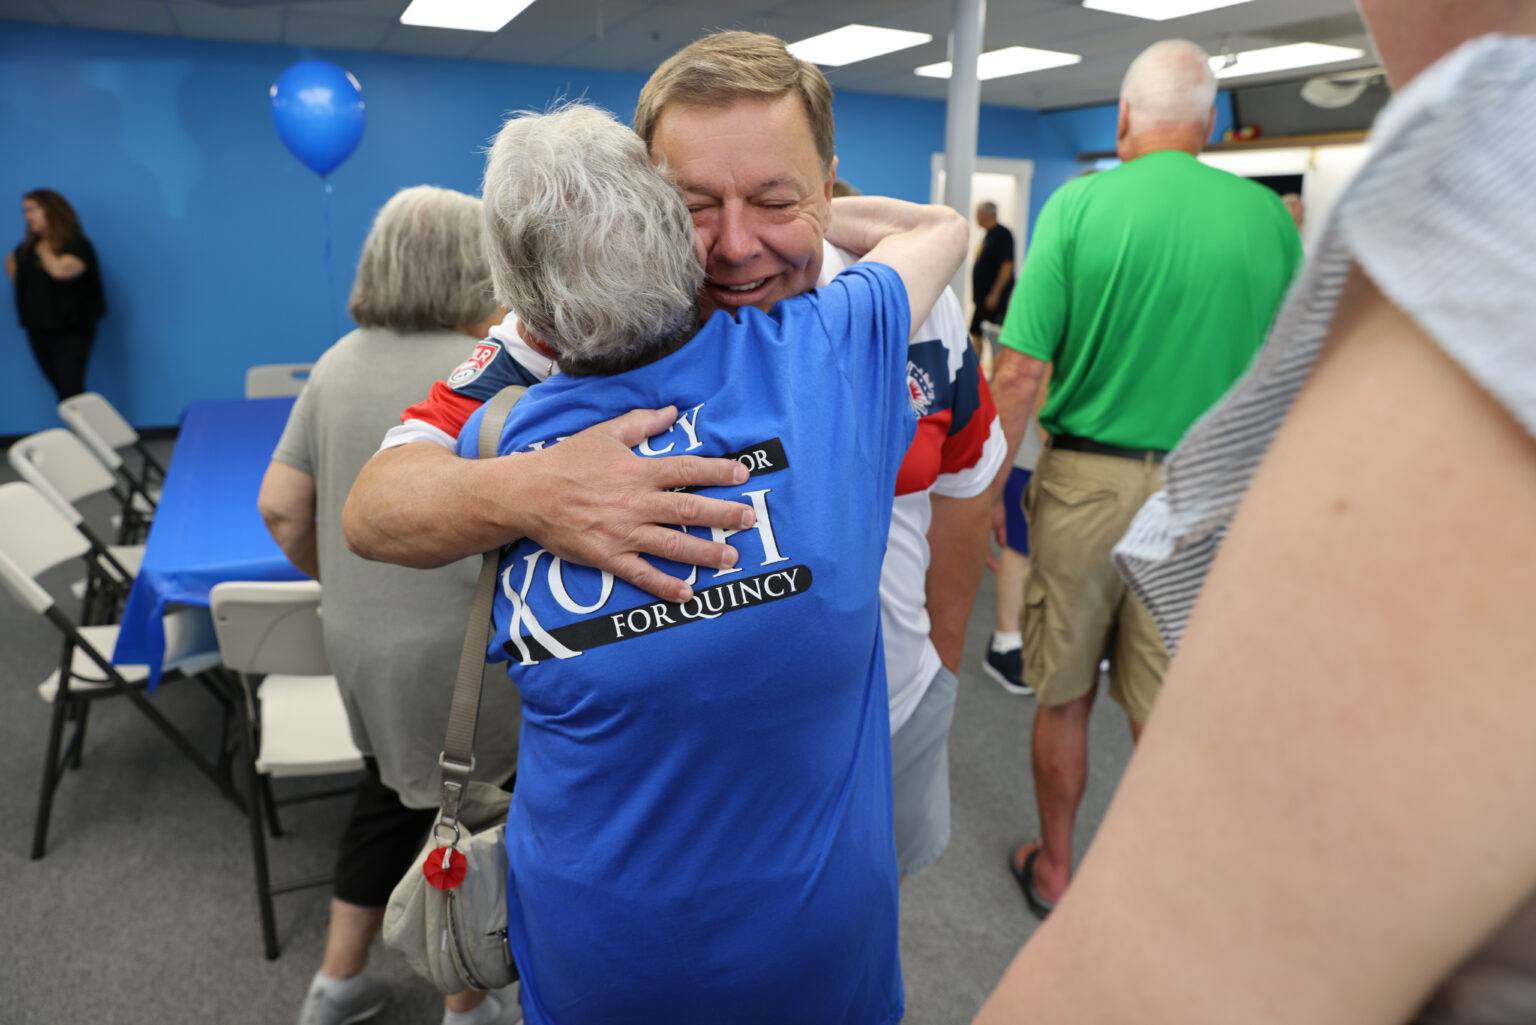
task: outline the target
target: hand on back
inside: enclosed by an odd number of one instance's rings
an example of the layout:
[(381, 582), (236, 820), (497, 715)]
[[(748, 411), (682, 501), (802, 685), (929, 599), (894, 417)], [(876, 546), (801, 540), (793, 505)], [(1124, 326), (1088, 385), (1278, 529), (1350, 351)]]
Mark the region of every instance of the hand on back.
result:
[[(726, 568), (736, 563), (736, 550), (728, 545), (707, 540), (671, 525), (737, 530), (751, 528), (756, 517), (748, 505), (705, 497), (677, 489), (738, 484), (748, 480), (747, 469), (733, 460), (690, 456), (640, 457), (631, 450), (645, 439), (669, 428), (677, 417), (674, 407), (657, 410), (636, 410), (586, 429), (541, 452), (520, 454), (514, 472), (522, 479), (519, 492), (527, 521), (525, 533), (556, 556), (602, 569), (662, 599), (681, 602), (691, 597), (692, 589), (681, 580), (654, 567), (643, 555), (714, 568)], [(503, 473), (504, 460), (489, 461), (487, 472)]]

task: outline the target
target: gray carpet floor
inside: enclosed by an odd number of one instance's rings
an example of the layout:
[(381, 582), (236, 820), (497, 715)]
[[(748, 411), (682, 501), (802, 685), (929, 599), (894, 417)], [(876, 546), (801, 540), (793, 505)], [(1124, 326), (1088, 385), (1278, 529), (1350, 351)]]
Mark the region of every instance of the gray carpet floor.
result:
[[(28, 858), (49, 713), (35, 687), (57, 663), (60, 641), (48, 624), (0, 594), (0, 817), (7, 827), (0, 837), (0, 1025), (220, 1023), (238, 1025), (292, 1022), (323, 948), (329, 893), (315, 888), (276, 898), (281, 958), (263, 959), (246, 820), (127, 701), (99, 701), (91, 716), (83, 766), (62, 781), (54, 806), (47, 856), (36, 862)], [(1034, 701), (1003, 692), (979, 669), (995, 609), (989, 574), (972, 617), (950, 746), (954, 838), (939, 862), (905, 882), (901, 897), (901, 944), (909, 1024), (962, 1025), (972, 1017), (1035, 925), (1004, 863), (1009, 848), (1038, 831), (1028, 761)], [(286, 835), (268, 843), (274, 880), (326, 873), (347, 805), (333, 800), (290, 806), (281, 812)], [(1092, 767), (1076, 840), (1080, 854), (1102, 816), (1132, 748), (1123, 718), (1112, 702), (1100, 701), (1091, 724)], [(441, 1001), (398, 956), (379, 947), (371, 965), (392, 996), (379, 1025), (438, 1022)], [(210, 696), (184, 682), (163, 687), (152, 699), (171, 719), (212, 746), (220, 720)], [(67, 593), (67, 580), (50, 578), (55, 593)], [(100, 522), (107, 510), (91, 505), (87, 515)], [(15, 478), (5, 466), (0, 482)]]

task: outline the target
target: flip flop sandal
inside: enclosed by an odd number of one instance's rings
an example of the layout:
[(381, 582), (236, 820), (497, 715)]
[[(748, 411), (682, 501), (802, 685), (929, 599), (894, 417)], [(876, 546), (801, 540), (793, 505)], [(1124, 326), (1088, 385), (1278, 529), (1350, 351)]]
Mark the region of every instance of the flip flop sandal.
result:
[(1033, 870), (1035, 862), (1043, 848), (1037, 846), (1024, 860), (1022, 867), (1017, 863), (1015, 857), (1016, 849), (1010, 851), (1008, 857), (1009, 868), (1020, 888), (1030, 912), (1043, 922), (1055, 906), (1042, 898), (1036, 889), (1033, 880)]

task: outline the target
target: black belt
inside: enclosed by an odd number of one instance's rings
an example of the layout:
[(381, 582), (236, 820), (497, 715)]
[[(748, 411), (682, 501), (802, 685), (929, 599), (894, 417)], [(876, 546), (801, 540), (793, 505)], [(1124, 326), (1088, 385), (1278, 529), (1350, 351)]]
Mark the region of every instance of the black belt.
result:
[(1123, 448), (1099, 443), (1086, 438), (1063, 434), (1052, 435), (1051, 447), (1062, 450), (1119, 457), (1145, 461), (1149, 456), (1153, 462), (1162, 463), (1167, 453), (1159, 450)]

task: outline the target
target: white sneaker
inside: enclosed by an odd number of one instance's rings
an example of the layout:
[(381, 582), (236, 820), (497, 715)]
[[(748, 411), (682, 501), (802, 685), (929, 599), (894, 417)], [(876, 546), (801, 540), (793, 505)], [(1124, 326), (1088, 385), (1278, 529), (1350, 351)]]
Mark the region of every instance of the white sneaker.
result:
[(481, 1025), (521, 1025), (523, 1017), (520, 1005), (518, 982), (488, 994), (485, 1001), (473, 1010), (452, 1016), (445, 1008), (443, 1025), (449, 1025), (450, 1017), (462, 1022), (467, 1020)]
[(514, 982), (509, 986), (494, 992), (490, 995), (502, 1004), (503, 1010), (501, 1017), (497, 1019), (497, 1025), (522, 1025), (524, 1020), (520, 1000), (520, 982)]
[(338, 988), (317, 972), (305, 999), (298, 1020), (298, 1025), (350, 1025), (373, 1017), (383, 1009), (387, 998), (382, 986), (367, 975), (354, 976), (358, 984), (345, 986), (346, 997), (339, 995)]

